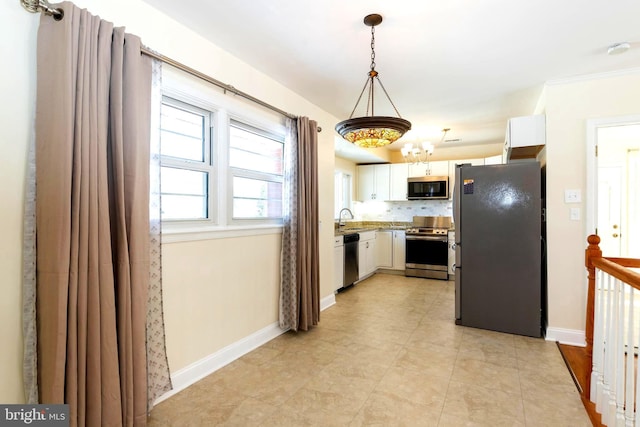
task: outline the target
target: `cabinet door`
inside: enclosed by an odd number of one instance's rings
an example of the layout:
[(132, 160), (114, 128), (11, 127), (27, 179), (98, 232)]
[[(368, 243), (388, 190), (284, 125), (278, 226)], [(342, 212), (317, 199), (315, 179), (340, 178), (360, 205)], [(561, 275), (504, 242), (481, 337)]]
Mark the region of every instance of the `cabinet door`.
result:
[(418, 177), (430, 175), (433, 176), (447, 176), (449, 169), (449, 161), (430, 161), (427, 165), (426, 163), (414, 164), (409, 164), (409, 177)]
[(374, 200), (382, 201), (386, 201), (390, 199), (390, 164), (384, 164), (382, 165), (375, 165), (374, 170), (375, 175), (374, 194)]
[(334, 290), (337, 290), (343, 287), (344, 267), (344, 246), (338, 246), (334, 248)]
[(376, 235), (376, 264), (378, 268), (393, 268), (393, 231), (378, 231)]
[(397, 164), (390, 164), (390, 196), (389, 200), (396, 201), (402, 201), (407, 200), (407, 189), (408, 167), (407, 163), (401, 163)]
[(367, 259), (366, 261), (367, 255), (367, 242), (361, 240), (358, 245), (358, 264), (359, 276), (359, 280), (363, 279), (367, 274), (366, 269)]
[(358, 166), (358, 201), (366, 201), (373, 200), (375, 191), (374, 185), (375, 183), (375, 172), (374, 165), (365, 165), (361, 166)]
[(447, 161), (434, 161), (436, 162), (431, 162), (430, 161), (429, 166), (431, 170), (431, 175), (436, 176), (448, 176), (449, 172), (449, 162)]
[(405, 264), (406, 240), (405, 231), (397, 230), (393, 232), (394, 236), (393, 247), (393, 270), (405, 270)]
[(366, 242), (366, 252), (367, 250), (366, 259), (366, 274), (373, 274), (376, 269), (376, 241), (377, 240), (373, 239)]
[(358, 166), (358, 200), (363, 201), (375, 200), (382, 201), (389, 200), (390, 194), (390, 171), (389, 164), (383, 164), (381, 165), (364, 165)]
[(427, 165), (425, 164), (419, 163), (421, 164), (409, 164), (408, 169), (408, 176), (411, 177), (419, 177), (426, 176), (427, 174)]

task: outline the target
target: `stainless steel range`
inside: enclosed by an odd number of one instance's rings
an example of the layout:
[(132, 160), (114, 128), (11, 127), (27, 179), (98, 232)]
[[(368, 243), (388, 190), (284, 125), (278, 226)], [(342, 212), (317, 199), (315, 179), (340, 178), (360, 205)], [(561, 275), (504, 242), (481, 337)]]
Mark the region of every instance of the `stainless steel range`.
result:
[(412, 226), (406, 230), (406, 258), (405, 275), (407, 276), (440, 279), (444, 280), (448, 280), (448, 231), (451, 226), (451, 218), (442, 216), (414, 216)]

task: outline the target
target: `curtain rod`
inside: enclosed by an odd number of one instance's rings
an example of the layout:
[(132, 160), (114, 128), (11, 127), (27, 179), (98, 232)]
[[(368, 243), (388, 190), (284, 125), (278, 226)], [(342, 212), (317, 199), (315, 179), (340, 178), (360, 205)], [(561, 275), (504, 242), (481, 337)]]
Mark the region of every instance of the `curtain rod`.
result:
[[(222, 82), (196, 70), (171, 58), (155, 52), (144, 46), (141, 49), (141, 53), (159, 60), (220, 88), (234, 94), (280, 114), (288, 118), (295, 119), (297, 116), (291, 114), (259, 99), (252, 96), (228, 84)], [(23, 7), (28, 11), (32, 13), (42, 12), (46, 15), (51, 16), (58, 21), (63, 19), (65, 11), (61, 8), (55, 8), (45, 0), (20, 0)], [(318, 126), (316, 131), (321, 132), (322, 128)]]
[[(289, 118), (294, 119), (297, 117), (261, 100), (238, 89), (231, 85), (222, 82), (199, 71), (192, 68), (173, 59), (153, 51), (148, 48), (143, 46), (141, 49), (141, 53), (149, 56), (175, 67), (187, 73), (216, 86), (224, 90), (226, 94), (227, 91), (267, 108)], [(317, 131), (321, 132), (322, 128), (318, 126)]]

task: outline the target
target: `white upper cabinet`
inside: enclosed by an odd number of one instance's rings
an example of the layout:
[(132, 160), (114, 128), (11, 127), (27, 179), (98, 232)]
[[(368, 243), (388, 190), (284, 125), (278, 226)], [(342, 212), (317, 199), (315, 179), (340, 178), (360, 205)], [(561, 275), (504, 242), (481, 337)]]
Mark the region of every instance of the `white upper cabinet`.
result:
[(402, 201), (407, 200), (407, 192), (408, 164), (404, 163), (390, 164), (390, 196), (389, 200), (394, 201)]
[(390, 194), (390, 164), (378, 164), (376, 165), (364, 165), (358, 166), (358, 200), (363, 201), (375, 200), (382, 201), (389, 200)]
[[(449, 172), (449, 161), (432, 161), (427, 164), (409, 164), (409, 177), (419, 177), (428, 175), (437, 176), (447, 176)], [(430, 173), (426, 172), (430, 171)]]
[(533, 115), (511, 118), (508, 122), (506, 131), (503, 155), (503, 162), (506, 163), (513, 160), (531, 159), (535, 159), (538, 154), (544, 146), (546, 138), (545, 115)]

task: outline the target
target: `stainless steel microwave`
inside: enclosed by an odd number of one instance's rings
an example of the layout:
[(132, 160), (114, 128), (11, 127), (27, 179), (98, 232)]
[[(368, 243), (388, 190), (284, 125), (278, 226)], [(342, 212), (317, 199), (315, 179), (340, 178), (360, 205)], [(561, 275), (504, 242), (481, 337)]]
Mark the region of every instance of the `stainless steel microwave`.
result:
[(439, 199), (449, 199), (449, 176), (423, 176), (421, 177), (412, 177), (408, 178), (408, 187), (407, 194), (408, 200)]

